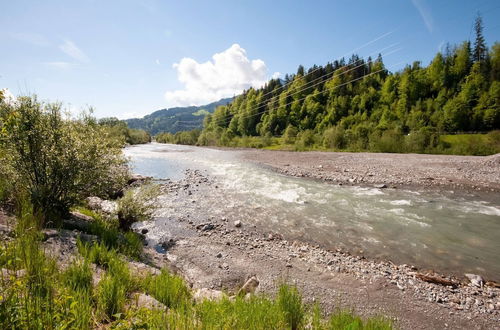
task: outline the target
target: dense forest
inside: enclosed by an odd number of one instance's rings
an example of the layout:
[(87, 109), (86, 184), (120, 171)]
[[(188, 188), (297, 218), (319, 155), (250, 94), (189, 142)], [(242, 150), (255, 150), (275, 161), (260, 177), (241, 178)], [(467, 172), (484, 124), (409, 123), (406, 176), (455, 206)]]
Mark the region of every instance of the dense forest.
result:
[[(475, 26), (476, 37), (473, 43), (466, 41), (457, 46), (447, 46), (443, 52), (437, 53), (429, 65), (425, 67), (418, 61), (393, 74), (386, 69), (381, 54), (375, 59), (363, 59), (356, 55), (322, 66), (313, 66), (307, 70), (301, 65), (295, 74), (285, 76), (284, 80), (273, 79), (260, 89), (249, 89), (228, 105), (218, 107), (214, 113), (206, 116), (202, 133), (192, 132), (190, 143), (202, 145), (246, 146), (262, 147), (272, 145), (279, 136), (281, 144), (292, 145), (297, 149), (321, 148), (343, 150), (365, 150), (395, 152), (435, 152), (440, 148), (446, 148), (446, 143), (439, 135), (463, 132), (489, 132), (500, 128), (500, 44), (496, 43), (489, 49), (485, 43), (481, 18), (477, 18)], [(486, 144), (486, 150), (479, 150), (479, 154), (496, 152), (500, 139), (497, 132), (484, 137), (473, 138), (473, 143)], [(157, 136), (157, 141), (185, 143), (186, 138), (179, 142), (173, 135), (166, 134)]]

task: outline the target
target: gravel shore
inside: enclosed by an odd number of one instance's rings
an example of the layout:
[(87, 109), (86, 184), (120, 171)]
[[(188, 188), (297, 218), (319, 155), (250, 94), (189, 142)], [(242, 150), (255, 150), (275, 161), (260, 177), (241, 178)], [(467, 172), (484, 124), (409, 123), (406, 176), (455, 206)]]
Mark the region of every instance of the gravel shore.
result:
[(261, 165), (267, 166), (283, 174), (299, 177), (306, 177), (339, 184), (358, 185), (383, 185), (399, 187), (419, 187), (445, 189), (475, 191), (500, 192), (500, 154), (489, 156), (460, 156), (413, 154), (361, 153), (339, 152), (302, 152), (274, 151), (255, 149), (238, 150), (241, 158)]

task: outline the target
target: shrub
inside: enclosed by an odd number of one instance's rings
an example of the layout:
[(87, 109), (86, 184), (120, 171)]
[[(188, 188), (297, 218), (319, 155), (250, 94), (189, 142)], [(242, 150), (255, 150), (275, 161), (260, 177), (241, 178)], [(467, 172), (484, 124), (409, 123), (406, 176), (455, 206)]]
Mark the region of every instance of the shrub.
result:
[(334, 149), (344, 149), (347, 145), (346, 141), (345, 132), (343, 128), (339, 126), (340, 127), (332, 127), (326, 130), (323, 134), (323, 143), (324, 147)]
[(143, 186), (137, 189), (133, 189), (126, 191), (123, 197), (118, 200), (118, 206), (117, 210), (119, 222), (119, 227), (124, 230), (129, 230), (133, 223), (139, 221), (145, 221), (151, 219), (156, 208), (155, 201), (159, 194), (159, 187), (156, 185), (146, 185), (148, 186)]
[(17, 186), (28, 191), (35, 213), (41, 214), (43, 223), (54, 222), (66, 214), (71, 206), (81, 199), (91, 195), (105, 196), (119, 189), (125, 182), (127, 173), (119, 142), (109, 137), (105, 128), (97, 124), (93, 117), (83, 114), (78, 120), (72, 120), (68, 117), (63, 117), (60, 103), (41, 103), (34, 97), (19, 97), (15, 104), (0, 103), (0, 122), (4, 128), (0, 131), (0, 146), (9, 156), (6, 166), (16, 174), (11, 178)]

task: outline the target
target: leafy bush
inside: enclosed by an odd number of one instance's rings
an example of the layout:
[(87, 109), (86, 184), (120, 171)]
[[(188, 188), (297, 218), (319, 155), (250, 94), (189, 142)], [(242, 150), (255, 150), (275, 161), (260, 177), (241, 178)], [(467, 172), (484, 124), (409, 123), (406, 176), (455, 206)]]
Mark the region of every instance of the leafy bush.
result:
[(326, 130), (323, 134), (323, 143), (324, 147), (332, 149), (343, 149), (345, 148), (347, 143), (345, 135), (345, 132), (343, 128), (339, 126), (340, 127), (332, 127)]
[(42, 216), (42, 223), (54, 223), (68, 212), (69, 208), (82, 198), (92, 195), (106, 196), (120, 189), (126, 181), (127, 172), (125, 159), (122, 155), (119, 142), (109, 137), (105, 129), (97, 124), (94, 118), (85, 114), (75, 121), (63, 116), (61, 104), (40, 102), (34, 97), (19, 97), (15, 104), (0, 103), (0, 147), (8, 156), (6, 166), (14, 174), (11, 179), (15, 185), (28, 192), (35, 212)]
[(131, 225), (135, 222), (140, 221), (145, 221), (151, 219), (156, 208), (155, 201), (159, 194), (159, 187), (156, 185), (146, 185), (136, 189), (131, 189), (125, 192), (124, 196), (118, 200), (118, 206), (117, 210), (119, 223), (119, 227), (124, 230), (129, 230)]

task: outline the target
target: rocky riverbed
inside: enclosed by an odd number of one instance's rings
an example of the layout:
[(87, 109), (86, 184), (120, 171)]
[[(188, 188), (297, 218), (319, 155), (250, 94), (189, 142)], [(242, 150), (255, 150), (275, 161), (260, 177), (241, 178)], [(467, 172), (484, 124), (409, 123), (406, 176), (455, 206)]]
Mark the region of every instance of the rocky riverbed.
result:
[(382, 185), (400, 187), (420, 187), (442, 189), (500, 192), (500, 154), (489, 156), (461, 156), (439, 155), (367, 153), (333, 152), (301, 152), (273, 151), (253, 149), (240, 150), (240, 158), (267, 166), (283, 174), (299, 177), (308, 177), (338, 184), (357, 185)]
[(418, 269), (411, 265), (397, 265), (387, 261), (370, 260), (360, 255), (353, 255), (341, 250), (331, 250), (300, 240), (291, 240), (269, 227), (258, 227), (251, 222), (252, 208), (228, 203), (223, 207), (213, 201), (224, 201), (224, 193), (214, 179), (199, 171), (187, 171), (184, 179), (177, 181), (163, 181), (161, 185), (164, 193), (160, 200), (161, 207), (154, 222), (138, 223), (134, 229), (144, 234), (148, 242), (148, 258), (158, 266), (167, 265), (181, 273), (194, 288), (198, 288), (236, 292), (250, 277), (255, 276), (259, 281), (258, 292), (273, 293), (281, 280), (297, 284), (308, 302), (319, 302), (327, 314), (336, 308), (351, 308), (363, 315), (383, 314), (395, 319), (398, 326), (405, 329), (492, 329), (500, 325), (500, 290), (497, 284), (473, 275), (457, 277), (452, 277)]

